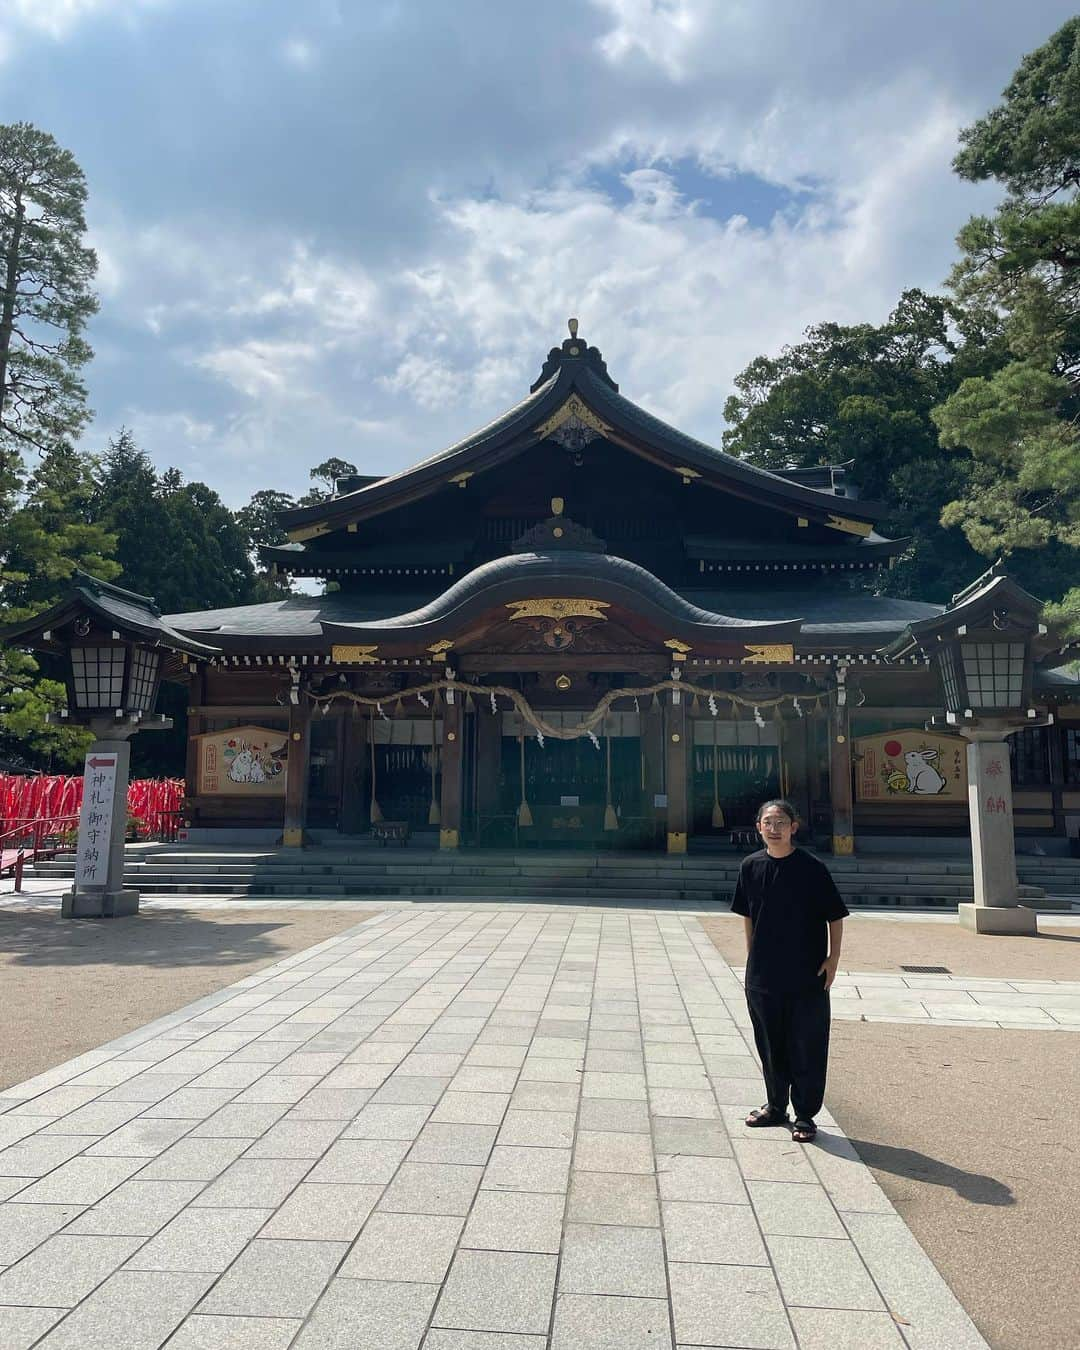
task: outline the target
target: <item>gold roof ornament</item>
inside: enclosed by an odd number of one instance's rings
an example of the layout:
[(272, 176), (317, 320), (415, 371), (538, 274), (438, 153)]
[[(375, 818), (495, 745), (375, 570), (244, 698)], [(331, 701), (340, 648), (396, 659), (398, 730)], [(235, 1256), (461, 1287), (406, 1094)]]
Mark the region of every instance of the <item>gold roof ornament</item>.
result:
[(450, 650), (454, 646), (454, 642), (448, 639), (444, 639), (428, 646), (427, 650), (433, 654), (438, 655)]
[(568, 318), (568, 328), (571, 339), (576, 339), (579, 328), (579, 320), (575, 317)]
[(559, 620), (571, 617), (582, 617), (602, 620), (608, 618), (602, 611), (610, 607), (610, 603), (594, 599), (550, 598), (540, 598), (513, 602), (508, 602), (506, 607), (513, 612), (510, 616), (511, 620), (527, 618), (549, 618)]
[(332, 644), (332, 659), (335, 663), (348, 664), (377, 664), (375, 653), (379, 650), (377, 645), (362, 646), (358, 645), (346, 645)]
[[(580, 440), (584, 443), (610, 432), (611, 428), (588, 407), (575, 391), (567, 399), (557, 411), (535, 429), (539, 439), (554, 438), (561, 443), (572, 435), (575, 441)], [(557, 432), (561, 433), (558, 438), (553, 435)]]
[(827, 527), (864, 537), (868, 536), (872, 530), (871, 524), (854, 520), (835, 514), (830, 514), (826, 523)]
[(742, 658), (742, 664), (789, 663), (794, 662), (794, 649), (792, 644), (746, 644), (747, 655)]

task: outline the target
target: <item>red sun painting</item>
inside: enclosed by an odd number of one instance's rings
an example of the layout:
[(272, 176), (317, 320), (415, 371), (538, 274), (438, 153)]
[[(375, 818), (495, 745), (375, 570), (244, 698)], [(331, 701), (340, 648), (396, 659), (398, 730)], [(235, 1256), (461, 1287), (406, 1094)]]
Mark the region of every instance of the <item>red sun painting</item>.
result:
[(902, 744), (897, 740), (893, 739), (885, 742), (884, 749), (887, 756), (894, 757), (899, 756), (902, 752)]

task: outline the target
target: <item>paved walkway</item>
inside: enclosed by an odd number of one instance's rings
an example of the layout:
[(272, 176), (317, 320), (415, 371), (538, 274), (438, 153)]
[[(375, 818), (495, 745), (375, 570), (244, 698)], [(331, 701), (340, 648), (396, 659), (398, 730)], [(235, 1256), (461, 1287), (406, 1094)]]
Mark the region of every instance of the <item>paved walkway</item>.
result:
[(815, 1147), (747, 1131), (740, 1118), (762, 1091), (743, 1033), (738, 981), (691, 915), (646, 912), (423, 909), (393, 910), (0, 1096), (0, 1346), (142, 1350), (285, 1350), (517, 1350), (661, 1347), (947, 1347), (958, 1350), (985, 1344), (840, 1131), (827, 1117)]
[[(840, 971), (833, 986), (831, 1001), (833, 1019), (879, 1022), (917, 1023), (936, 1026), (991, 1027), (1007, 1029), (1080, 1031), (1080, 982), (994, 979), (944, 975), (898, 975), (885, 973)], [(742, 1009), (735, 1000), (728, 1004), (734, 1015)], [(741, 981), (744, 969), (734, 968)]]

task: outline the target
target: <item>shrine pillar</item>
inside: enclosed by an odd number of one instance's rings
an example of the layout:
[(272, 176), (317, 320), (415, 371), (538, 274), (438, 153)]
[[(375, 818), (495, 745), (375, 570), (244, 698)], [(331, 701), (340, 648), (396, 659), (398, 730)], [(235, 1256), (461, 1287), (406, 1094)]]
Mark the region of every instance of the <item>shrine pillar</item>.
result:
[(302, 847), (304, 843), (310, 763), (311, 721), (311, 703), (305, 702), (290, 705), (289, 734), (282, 841), (285, 847)]
[[(447, 701), (442, 714), (443, 736), (441, 773), (440, 832), (439, 847), (443, 850), (459, 849), (462, 807), (462, 786), (463, 692), (446, 690)], [(455, 702), (448, 702), (452, 696)]]
[(686, 853), (689, 829), (688, 790), (688, 739), (687, 696), (674, 691), (680, 700), (669, 707), (666, 722), (667, 853), (682, 854)]
[(829, 713), (829, 741), (830, 791), (832, 826), (832, 851), (835, 857), (854, 854), (853, 819), (852, 765), (850, 731), (850, 716), (847, 701), (848, 692), (844, 684), (845, 671), (842, 667), (837, 674), (837, 687), (831, 695)]

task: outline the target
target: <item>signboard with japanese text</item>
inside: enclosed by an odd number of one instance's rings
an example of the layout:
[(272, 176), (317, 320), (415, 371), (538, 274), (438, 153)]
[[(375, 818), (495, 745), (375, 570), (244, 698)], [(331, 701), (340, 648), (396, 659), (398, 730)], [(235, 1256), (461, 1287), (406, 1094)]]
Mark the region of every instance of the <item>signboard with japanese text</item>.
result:
[(83, 791), (76, 858), (74, 885), (76, 891), (97, 887), (105, 887), (107, 883), (108, 861), (113, 818), (113, 808), (117, 774), (117, 754), (91, 751), (86, 757), (84, 765)]
[(284, 795), (288, 752), (288, 732), (248, 725), (217, 732), (205, 733), (195, 738), (198, 746), (197, 791), (199, 795), (242, 795), (277, 796)]
[(964, 802), (967, 794), (966, 742), (961, 738), (910, 728), (854, 738), (856, 800), (863, 803)]

